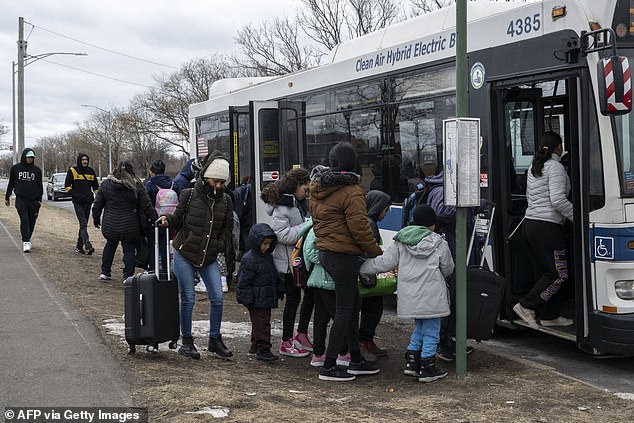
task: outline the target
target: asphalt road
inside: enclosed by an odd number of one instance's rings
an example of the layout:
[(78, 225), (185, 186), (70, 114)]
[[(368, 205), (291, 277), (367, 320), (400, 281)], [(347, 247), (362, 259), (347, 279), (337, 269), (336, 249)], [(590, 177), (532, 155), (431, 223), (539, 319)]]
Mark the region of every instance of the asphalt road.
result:
[[(66, 199), (55, 201), (56, 202), (47, 200), (46, 195), (46, 180), (43, 183), (43, 193), (44, 193), (42, 198), (43, 202), (47, 202), (48, 204), (71, 211), (74, 211), (74, 208), (71, 199)], [(5, 193), (8, 183), (8, 179), (4, 178), (0, 178), (0, 190), (5, 191)]]
[(509, 356), (516, 357), (553, 368), (560, 373), (580, 380), (590, 385), (605, 389), (615, 393), (624, 393), (629, 399), (634, 400), (634, 357), (602, 358), (594, 357), (581, 351), (574, 342), (529, 329), (514, 330), (502, 329), (496, 333), (495, 339), (480, 343), (481, 347), (494, 352), (503, 353)]

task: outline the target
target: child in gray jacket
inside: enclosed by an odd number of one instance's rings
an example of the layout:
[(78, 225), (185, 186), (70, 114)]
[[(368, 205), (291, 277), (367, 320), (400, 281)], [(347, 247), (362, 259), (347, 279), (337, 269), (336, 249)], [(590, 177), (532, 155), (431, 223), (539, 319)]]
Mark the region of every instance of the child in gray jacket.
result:
[(454, 264), (447, 242), (438, 234), (434, 232), (436, 217), (434, 210), (427, 205), (420, 205), (415, 208), (413, 215), (413, 224), (402, 229), (393, 237), (394, 241), (382, 255), (368, 260), (361, 266), (360, 273), (367, 274), (386, 272), (398, 267), (397, 313), (400, 318), (414, 318), (415, 326), (405, 357), (406, 361), (404, 374), (418, 376), (420, 382), (432, 382), (447, 376), (447, 372), (435, 366), (435, 356), (439, 338), (441, 318), (450, 314), (448, 289), (445, 280), (453, 272)]

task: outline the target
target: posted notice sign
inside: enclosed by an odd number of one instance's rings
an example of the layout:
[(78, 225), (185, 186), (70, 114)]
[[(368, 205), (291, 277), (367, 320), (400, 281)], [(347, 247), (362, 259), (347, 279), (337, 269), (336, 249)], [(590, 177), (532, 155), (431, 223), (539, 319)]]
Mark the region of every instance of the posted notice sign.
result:
[(480, 202), (480, 120), (476, 118), (456, 118), (443, 121), (444, 192), (444, 200), (446, 205), (461, 207), (468, 207), (479, 206)]

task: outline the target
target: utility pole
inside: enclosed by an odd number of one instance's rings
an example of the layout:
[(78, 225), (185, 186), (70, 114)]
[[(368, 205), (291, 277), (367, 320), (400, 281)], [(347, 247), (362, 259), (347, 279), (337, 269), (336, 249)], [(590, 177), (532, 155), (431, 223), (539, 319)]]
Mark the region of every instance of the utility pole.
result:
[(13, 142), (12, 146), (13, 150), (12, 158), (13, 164), (17, 164), (17, 152), (16, 154), (17, 147), (16, 143), (17, 139), (16, 128), (16, 110), (15, 87), (15, 72), (16, 63), (14, 60), (12, 63), (12, 124), (12, 132)]
[(24, 18), (19, 16), (18, 29), (18, 60), (17, 64), (18, 84), (18, 141), (16, 154), (23, 151), (25, 144), (24, 121), (24, 72), (25, 62), (27, 43), (24, 39)]
[[(456, 319), (456, 373), (458, 378), (465, 378), (467, 371), (466, 348), (467, 324), (467, 285), (466, 274), (468, 258), (466, 257), (467, 251), (467, 207), (456, 207)], [(468, 74), (467, 51), (467, 0), (456, 0), (456, 118), (468, 117), (468, 105), (467, 88)]]

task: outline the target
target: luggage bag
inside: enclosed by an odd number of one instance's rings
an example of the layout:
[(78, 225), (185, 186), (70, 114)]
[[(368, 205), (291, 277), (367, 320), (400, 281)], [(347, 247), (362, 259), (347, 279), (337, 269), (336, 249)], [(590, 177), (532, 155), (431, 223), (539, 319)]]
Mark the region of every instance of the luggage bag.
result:
[(506, 281), (503, 277), (489, 270), (484, 267), (485, 249), (489, 240), (495, 209), (495, 204), (491, 203), (488, 218), (476, 217), (467, 256), (470, 257), (477, 233), (486, 237), (479, 265), (468, 266), (467, 271), (467, 338), (478, 341), (490, 339), (497, 323), (497, 318), (503, 302)]
[(169, 257), (170, 239), (168, 229), (166, 248), (167, 248), (166, 273), (160, 273), (158, 256), (159, 246), (159, 228), (155, 226), (155, 267), (154, 271), (140, 273), (127, 278), (124, 283), (125, 325), (125, 334), (129, 354), (135, 354), (137, 345), (146, 345), (149, 352), (157, 352), (159, 343), (170, 341), (169, 348), (175, 349), (180, 335), (178, 291), (177, 283), (171, 276)]

